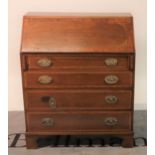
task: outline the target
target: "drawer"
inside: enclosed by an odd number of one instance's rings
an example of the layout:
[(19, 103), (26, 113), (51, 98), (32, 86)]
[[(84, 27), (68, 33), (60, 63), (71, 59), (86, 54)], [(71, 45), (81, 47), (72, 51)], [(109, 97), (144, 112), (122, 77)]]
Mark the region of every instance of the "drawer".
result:
[(88, 69), (86, 70), (90, 69), (90, 70), (94, 69), (120, 70), (127, 70), (129, 69), (130, 57), (126, 55), (122, 56), (116, 55), (105, 55), (97, 54), (99, 55), (87, 54), (72, 54), (74, 55), (68, 54), (60, 54), (62, 55), (56, 54), (41, 54), (39, 55), (28, 55), (27, 58), (27, 64), (29, 69), (45, 69), (43, 70), (49, 69), (53, 70), (74, 69), (81, 70)]
[(50, 131), (48, 132), (57, 131), (95, 131), (107, 131), (126, 130), (131, 130), (131, 113), (129, 112), (116, 112), (112, 111), (110, 112), (73, 112), (67, 113), (69, 112), (46, 113), (48, 112), (37, 113), (31, 112), (27, 113), (27, 125), (28, 131)]
[(25, 88), (87, 88), (92, 87), (96, 88), (111, 87), (131, 87), (132, 85), (132, 72), (82, 72), (80, 73), (72, 72), (30, 72), (25, 72), (24, 75), (24, 84)]
[(35, 110), (36, 111), (46, 111), (67, 110), (103, 110), (107, 109), (111, 110), (118, 109), (131, 109), (132, 97), (132, 93), (131, 91), (123, 90), (124, 91), (119, 90), (115, 91), (105, 90), (26, 90), (25, 93), (26, 106), (27, 110), (31, 111)]

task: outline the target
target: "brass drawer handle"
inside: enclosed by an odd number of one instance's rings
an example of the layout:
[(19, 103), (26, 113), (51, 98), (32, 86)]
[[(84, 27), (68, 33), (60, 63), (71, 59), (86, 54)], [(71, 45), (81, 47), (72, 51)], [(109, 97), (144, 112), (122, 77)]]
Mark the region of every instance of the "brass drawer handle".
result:
[(43, 75), (38, 78), (38, 82), (41, 84), (48, 84), (52, 82), (53, 80), (53, 78), (47, 75)]
[(53, 109), (54, 108), (56, 108), (56, 101), (54, 97), (47, 96), (43, 96), (45, 97), (42, 97), (42, 102), (43, 102), (49, 105), (49, 107)]
[(41, 60), (40, 58), (37, 62), (37, 64), (41, 67), (48, 67), (52, 65), (52, 61), (50, 59), (46, 58), (42, 58)]
[(113, 126), (117, 125), (118, 121), (119, 120), (115, 117), (107, 117), (107, 119), (106, 117), (104, 121), (105, 125), (109, 126)]
[(105, 64), (108, 66), (116, 66), (118, 64), (118, 60), (115, 58), (109, 58), (105, 59)]
[(119, 80), (119, 78), (115, 75), (107, 75), (105, 78), (105, 82), (108, 84), (116, 84)]
[(50, 97), (49, 100), (48, 104), (50, 108), (56, 108), (56, 101), (54, 97)]
[(52, 127), (54, 124), (54, 119), (52, 118), (47, 118), (49, 117), (45, 118), (42, 118), (41, 123), (43, 126), (48, 127)]
[(118, 99), (116, 96), (110, 95), (108, 96), (106, 96), (105, 99), (106, 103), (110, 104), (114, 104), (117, 103)]

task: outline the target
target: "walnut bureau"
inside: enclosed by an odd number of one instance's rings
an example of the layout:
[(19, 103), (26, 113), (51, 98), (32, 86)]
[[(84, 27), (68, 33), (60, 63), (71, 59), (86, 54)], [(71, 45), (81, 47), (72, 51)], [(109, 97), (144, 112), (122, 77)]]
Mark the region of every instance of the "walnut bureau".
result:
[(24, 102), (26, 126), (26, 138), (27, 148), (37, 148), (37, 138), (41, 136), (56, 135), (106, 135), (119, 136), (123, 139), (122, 144), (123, 147), (133, 147), (133, 122), (134, 88), (134, 77), (135, 55), (133, 23), (133, 18), (129, 13), (115, 14), (77, 14), (43, 13), (27, 13), (23, 19), (23, 25), (21, 47), (21, 64)]

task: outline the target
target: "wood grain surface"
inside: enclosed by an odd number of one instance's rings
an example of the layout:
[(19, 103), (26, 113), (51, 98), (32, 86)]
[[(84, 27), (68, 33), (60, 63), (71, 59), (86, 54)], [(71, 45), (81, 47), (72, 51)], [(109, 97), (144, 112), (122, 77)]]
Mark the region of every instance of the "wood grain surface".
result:
[(46, 18), (38, 18), (31, 16), (25, 16), (23, 22), (23, 30), (22, 39), (21, 52), (30, 52), (34, 53), (43, 52), (62, 53), (66, 52), (73, 53), (71, 52), (78, 53), (108, 53), (132, 53), (136, 50), (134, 49), (133, 34), (133, 26), (132, 16), (125, 17), (121, 16), (112, 18), (112, 15), (110, 18), (106, 16), (100, 16), (96, 17), (92, 16), (85, 18), (82, 16), (78, 16), (78, 18), (74, 16), (67, 16), (67, 19), (63, 16), (49, 16)]

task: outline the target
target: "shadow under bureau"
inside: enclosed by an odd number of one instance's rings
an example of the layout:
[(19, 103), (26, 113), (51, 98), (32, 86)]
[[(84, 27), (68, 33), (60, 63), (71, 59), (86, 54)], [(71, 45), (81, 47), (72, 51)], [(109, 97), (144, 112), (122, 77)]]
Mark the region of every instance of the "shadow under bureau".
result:
[(135, 56), (133, 26), (133, 17), (129, 14), (80, 14), (38, 13), (29, 13), (23, 17), (23, 24), (21, 48), (21, 61), (23, 88), (26, 128), (26, 136), (27, 148), (37, 148), (37, 138), (52, 135), (106, 135), (119, 136), (123, 138), (122, 147), (133, 147), (133, 113), (134, 91), (134, 68)]

